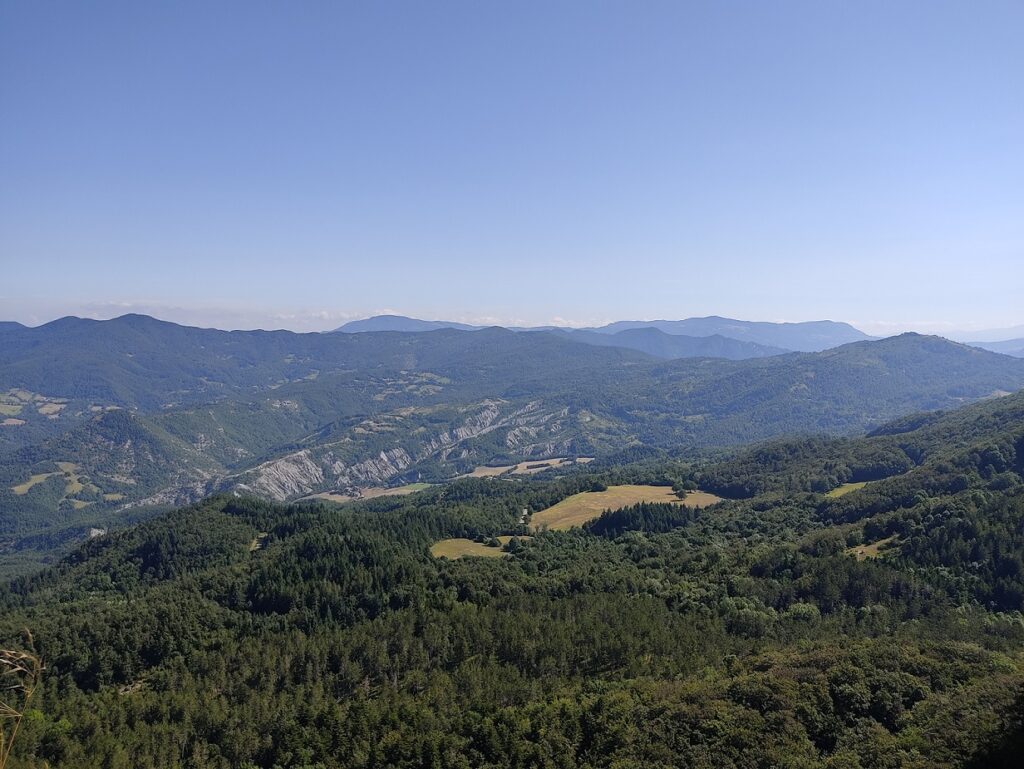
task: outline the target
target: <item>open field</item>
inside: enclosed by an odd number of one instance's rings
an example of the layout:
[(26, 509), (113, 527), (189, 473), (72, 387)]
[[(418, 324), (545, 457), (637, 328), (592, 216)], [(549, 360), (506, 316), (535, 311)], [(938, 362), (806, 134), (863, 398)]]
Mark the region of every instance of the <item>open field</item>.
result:
[(614, 510), (642, 502), (676, 503), (696, 507), (703, 507), (722, 500), (717, 496), (701, 491), (689, 492), (685, 501), (678, 498), (670, 486), (624, 485), (610, 487), (602, 492), (583, 492), (569, 497), (553, 506), (533, 515), (531, 519), (531, 527), (535, 532), (543, 529), (565, 530), (581, 525), (600, 516), (606, 510)]
[(396, 487), (367, 487), (359, 489), (358, 495), (354, 495), (331, 492), (323, 492), (307, 496), (301, 499), (321, 499), (342, 504), (360, 500), (371, 499), (384, 496), (400, 496), (410, 494), (430, 488), (432, 484), (424, 483), (414, 483)]
[(301, 498), (306, 500), (313, 499), (321, 499), (338, 503), (345, 503), (353, 501), (356, 497), (348, 495), (330, 492), (323, 492)]
[(501, 475), (511, 470), (516, 466), (512, 465), (508, 465), (506, 466), (479, 466), (465, 476), (463, 477), (491, 477)]
[[(501, 557), (508, 555), (501, 548), (488, 546), (468, 539), (460, 538), (454, 538), (439, 541), (432, 546), (430, 551), (432, 556), (436, 558), (442, 558), (457, 559), (468, 556), (491, 557)], [(511, 540), (513, 536), (499, 536), (497, 538), (503, 546)], [(522, 539), (529, 539), (529, 537), (518, 537)]]
[(55, 472), (54, 472), (32, 475), (29, 480), (21, 484), (12, 487), (12, 491), (17, 495), (25, 495), (36, 485), (43, 482), (48, 478), (60, 474)]
[(0, 420), (0, 425), (7, 426), (20, 426), (26, 424), (25, 420), (10, 417)]
[(574, 460), (564, 457), (545, 459), (546, 460), (531, 460), (512, 465), (496, 466), (479, 466), (463, 477), (492, 477), (509, 473), (517, 475), (526, 475), (541, 472), (550, 468), (577, 463), (584, 464), (593, 461), (594, 457), (579, 457)]
[(855, 483), (846, 483), (826, 493), (826, 497), (835, 498), (843, 496), (848, 493), (864, 488), (867, 484), (867, 482), (859, 482)]
[[(55, 462), (60, 470), (52, 472), (33, 475), (29, 480), (21, 484), (11, 487), (13, 492), (18, 495), (25, 495), (36, 485), (51, 477), (60, 476), (64, 478), (65, 486), (63, 498), (72, 497), (87, 488), (91, 491), (100, 492), (99, 488), (92, 484), (86, 484), (82, 482), (79, 473), (80, 468), (77, 464), (70, 462)], [(71, 500), (75, 509), (80, 509), (90, 503), (77, 500)], [(119, 498), (124, 495), (115, 495)]]
[(847, 554), (854, 555), (858, 561), (869, 559), (882, 557), (887, 550), (891, 549), (897, 545), (897, 535), (891, 536), (870, 544), (864, 544), (850, 548), (845, 551)]
[(23, 405), (19, 403), (9, 403), (0, 401), (0, 415), (13, 417), (21, 413)]
[[(545, 460), (534, 460), (518, 463), (511, 472), (514, 474), (533, 474), (554, 467), (574, 464), (573, 460), (564, 457)], [(593, 461), (593, 457), (581, 457), (575, 460), (582, 465)]]
[(430, 488), (432, 484), (424, 483), (414, 483), (402, 486), (389, 488), (385, 487), (373, 487), (360, 489), (360, 499), (371, 499), (383, 496), (398, 496), (410, 494)]

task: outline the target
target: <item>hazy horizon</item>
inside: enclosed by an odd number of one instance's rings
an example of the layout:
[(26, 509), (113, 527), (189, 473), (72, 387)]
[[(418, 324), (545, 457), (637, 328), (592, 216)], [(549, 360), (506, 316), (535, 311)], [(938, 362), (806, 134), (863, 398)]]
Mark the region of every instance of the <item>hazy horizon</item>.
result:
[(381, 312), (473, 323), (591, 326), (615, 320), (719, 315), (754, 320), (842, 320), (876, 336), (907, 330), (958, 335), (1021, 326), (1024, 285), (1024, 102), (1016, 96), (1024, 70), (1024, 5), (1015, 2), (863, 4), (524, 3), (511, 7), (466, 2), (371, 5), (245, 3), (99, 4), (9, 2), (0, 7), (0, 109), (11, 118), (0, 122), (0, 317), (34, 325), (69, 314), (104, 318), (135, 311), (199, 326), (324, 330)]
[[(510, 319), (457, 311), (436, 317), (415, 315), (391, 308), (361, 313), (353, 313), (337, 310), (298, 310), (261, 313), (250, 308), (194, 308), (135, 303), (111, 303), (99, 305), (82, 304), (76, 311), (39, 314), (26, 311), (0, 316), (0, 321), (14, 321), (30, 327), (36, 327), (69, 316), (97, 320), (108, 320), (129, 314), (140, 314), (183, 325), (224, 330), (287, 330), (299, 333), (332, 331), (350, 321), (381, 315), (405, 316), (430, 321), (442, 321), (484, 326), (526, 327), (555, 325), (572, 328), (599, 327), (617, 321), (633, 321), (680, 320), (707, 315), (680, 315), (652, 317), (612, 317), (587, 320), (576, 320), (554, 315), (545, 320), (517, 318)], [(795, 323), (826, 320), (847, 323), (872, 336), (883, 337), (912, 332), (944, 336), (957, 341), (994, 342), (1024, 337), (1024, 325), (1003, 328), (961, 327), (942, 322), (901, 324), (851, 321), (840, 318), (771, 318), (732, 316), (719, 313), (709, 314), (744, 321), (763, 321), (777, 323)], [(8, 306), (0, 296), (0, 309)]]

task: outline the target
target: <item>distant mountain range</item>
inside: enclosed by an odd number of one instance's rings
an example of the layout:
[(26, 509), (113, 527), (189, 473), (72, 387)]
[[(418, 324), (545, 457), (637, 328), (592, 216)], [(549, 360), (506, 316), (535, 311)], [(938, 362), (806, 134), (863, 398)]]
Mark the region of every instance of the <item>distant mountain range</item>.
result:
[(970, 342), (972, 346), (1015, 357), (1024, 357), (1024, 338), (994, 342)]
[[(717, 336), (758, 345), (748, 350), (749, 354), (743, 354), (743, 348), (733, 347), (727, 357), (756, 357), (790, 351), (814, 352), (857, 341), (864, 341), (873, 338), (846, 323), (823, 321), (791, 323), (751, 322), (715, 316), (681, 320), (619, 321), (601, 327), (577, 330), (601, 334), (616, 335), (621, 332), (642, 329), (653, 329), (668, 335), (700, 338)], [(395, 315), (383, 315), (347, 323), (335, 330), (344, 333), (384, 331), (420, 332), (445, 328), (454, 328), (462, 330), (478, 330), (484, 327), (441, 321), (427, 321)], [(569, 332), (571, 328), (542, 327), (538, 328), (512, 328), (517, 331), (557, 330)], [(659, 357), (695, 357), (689, 354), (666, 354)], [(681, 349), (700, 349), (697, 344), (681, 344)], [(668, 342), (654, 344), (668, 351), (673, 349)], [(578, 341), (597, 344), (592, 337), (580, 337)]]
[(471, 470), (478, 464), (560, 456), (607, 456), (634, 446), (655, 446), (691, 454), (794, 433), (850, 434), (915, 411), (944, 408), (1024, 388), (1024, 360), (917, 334), (847, 344), (820, 352), (779, 354), (780, 350), (718, 335), (691, 337), (645, 327), (608, 332), (555, 330), (523, 333), (499, 328), (465, 331), (316, 334), (196, 329), (135, 315), (102, 322), (67, 318), (34, 329), (11, 324), (0, 328), (0, 549), (43, 553), (90, 528), (116, 525), (140, 515), (139, 507), (185, 502), (218, 491), (239, 491), (281, 500), (415, 480), (442, 480)]
[(343, 333), (378, 332), (422, 332), (443, 329), (452, 329), (468, 331), (477, 330), (484, 327), (453, 322), (439, 321), (429, 321), (398, 315), (379, 315), (364, 319), (351, 321), (334, 330)]
[(791, 352), (785, 349), (768, 346), (716, 334), (705, 336), (695, 336), (671, 334), (654, 327), (646, 326), (626, 329), (612, 333), (588, 330), (556, 329), (540, 333), (560, 335), (569, 340), (595, 346), (610, 346), (636, 350), (658, 358), (669, 359), (704, 357), (737, 360), (766, 357)]

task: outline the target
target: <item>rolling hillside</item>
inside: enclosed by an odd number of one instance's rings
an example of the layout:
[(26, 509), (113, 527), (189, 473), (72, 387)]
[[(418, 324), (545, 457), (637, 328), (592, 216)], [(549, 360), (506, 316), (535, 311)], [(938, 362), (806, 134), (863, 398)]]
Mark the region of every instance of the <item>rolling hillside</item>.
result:
[[(46, 420), (50, 432), (0, 453), (0, 517), (8, 551), (30, 549), (92, 526), (105, 526), (132, 519), (143, 508), (188, 502), (218, 491), (236, 491), (284, 501), (322, 492), (351, 493), (357, 488), (415, 481), (444, 481), (481, 465), (559, 456), (609, 456), (627, 447), (645, 445), (691, 455), (790, 434), (851, 434), (915, 411), (950, 408), (1024, 386), (1024, 361), (913, 333), (875, 342), (859, 342), (819, 353), (792, 354), (733, 361), (715, 357), (662, 361), (629, 349), (585, 345), (548, 333), (517, 333), (501, 329), (306, 335), (254, 332), (234, 333), (189, 329), (139, 317), (114, 322), (72, 324), (75, 345), (52, 331), (5, 349), (0, 375), (10, 387), (45, 386), (70, 399), (59, 420)], [(64, 494), (56, 463), (74, 464), (90, 483), (85, 493)], [(69, 354), (92, 360), (72, 382), (61, 379)], [(115, 405), (89, 405), (82, 393), (100, 393)], [(47, 479), (16, 492), (37, 475)]]
[[(1014, 395), (943, 414), (918, 415), (844, 441), (789, 442), (724, 463), (650, 462), (510, 481), (466, 479), (405, 497), (375, 499), (346, 507), (310, 501), (288, 506), (222, 495), (91, 540), (45, 571), (0, 585), (0, 644), (20, 649), (27, 626), (47, 664), (41, 689), (12, 756), (19, 766), (48, 765), (58, 769), (134, 766), (487, 766), (506, 768), (547, 765), (555, 755), (568, 766), (885, 766), (1014, 767), (1024, 738), (1019, 712), (1024, 683), (1020, 613), (1024, 606), (1024, 395)], [(666, 501), (631, 504), (568, 531), (527, 531), (520, 511), (535, 514), (575, 495), (621, 483), (656, 483)], [(750, 486), (750, 497), (699, 509), (672, 495), (671, 487), (725, 477)], [(890, 449), (910, 463), (838, 498), (816, 492), (837, 482), (836, 470), (858, 471)], [(797, 484), (781, 490), (752, 488), (780, 471)], [(436, 545), (455, 541), (477, 548), (452, 561)]]

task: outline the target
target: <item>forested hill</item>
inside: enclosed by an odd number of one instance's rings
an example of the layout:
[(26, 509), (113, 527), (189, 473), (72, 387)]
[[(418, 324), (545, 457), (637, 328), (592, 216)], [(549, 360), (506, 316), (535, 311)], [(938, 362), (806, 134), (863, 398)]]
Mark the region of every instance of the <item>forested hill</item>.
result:
[[(754, 489), (750, 499), (727, 501), (701, 510), (665, 503), (607, 512), (582, 530), (536, 533), (510, 543), (503, 557), (436, 560), (428, 548), (440, 538), (525, 534), (520, 511), (537, 512), (574, 493), (624, 483), (688, 484), (728, 474), (764, 477), (797, 461), (751, 452), (739, 465), (655, 461), (515, 480), (467, 479), (402, 498), (382, 498), (345, 507), (306, 503), (289, 507), (224, 495), (89, 542), (55, 568), (0, 589), (0, 646), (20, 646), (22, 628), (30, 629), (47, 664), (43, 686), (15, 746), (12, 769), (176, 768), (507, 767), (906, 767), (1013, 767), (1024, 747), (1024, 495), (1023, 396), (1017, 395), (942, 414), (903, 420), (859, 439), (821, 444), (837, 463), (840, 449), (890, 439), (915, 466), (839, 496), (803, 490)], [(809, 489), (826, 489), (838, 480), (807, 451)]]
[(832, 321), (818, 321), (785, 323), (744, 321), (716, 316), (709, 316), (675, 320), (637, 321), (621, 321), (610, 324), (595, 330), (605, 333), (614, 333), (629, 329), (644, 328), (654, 328), (666, 333), (693, 336), (705, 336), (718, 335), (730, 338), (788, 350), (811, 352), (819, 351), (854, 342), (867, 340), (871, 338), (849, 324)]
[(155, 411), (171, 405), (204, 403), (231, 395), (251, 393), (332, 373), (351, 372), (394, 374), (403, 371), (430, 371), (454, 377), (495, 375), (508, 378), (518, 368), (529, 374), (541, 374), (546, 366), (557, 371), (576, 366), (611, 366), (651, 360), (642, 354), (619, 349), (594, 349), (544, 335), (524, 336), (496, 328), (473, 334), (446, 329), (420, 334), (386, 332), (370, 334), (299, 334), (286, 331), (223, 331), (182, 326), (139, 315), (126, 315), (107, 322), (68, 317), (36, 328), (0, 329), (0, 389), (24, 388), (33, 392)]
[(591, 345), (620, 347), (637, 350), (658, 358), (671, 359), (705, 357), (738, 360), (784, 354), (791, 351), (783, 349), (731, 338), (720, 335), (692, 336), (669, 334), (651, 326), (608, 333), (586, 330), (554, 330), (543, 332)]
[[(736, 457), (705, 469), (698, 478), (702, 486), (730, 497), (746, 498), (766, 493), (828, 492), (844, 484), (869, 482), (898, 477), (923, 465), (934, 465), (945, 461), (951, 469), (963, 464), (978, 464), (992, 477), (1008, 471), (1020, 473), (1024, 459), (1024, 391), (951, 411), (914, 414), (886, 424), (863, 437), (838, 439), (819, 436), (774, 441), (739, 452)], [(872, 490), (902, 484), (903, 480), (895, 479), (890, 483), (872, 484)]]
[[(746, 349), (769, 348), (776, 350), (813, 352), (872, 338), (848, 324), (832, 321), (786, 322), (754, 322), (716, 316), (694, 317), (681, 320), (618, 321), (599, 327), (580, 329), (584, 334), (617, 335), (624, 331), (652, 331), (669, 336), (678, 336), (690, 339), (682, 347), (693, 346), (695, 338), (714, 337), (729, 339), (751, 345)], [(353, 333), (380, 331), (419, 332), (441, 328), (455, 328), (463, 330), (478, 330), (483, 327), (445, 321), (428, 321), (397, 315), (382, 315), (345, 323), (336, 332)], [(512, 329), (519, 331), (549, 331), (572, 332), (570, 328), (549, 326), (534, 327), (519, 327)]]
[[(21, 362), (0, 365), (0, 375), (11, 388), (3, 397), (5, 450), (0, 450), (0, 573), (13, 561), (34, 562), (84, 535), (91, 528), (106, 528), (136, 517), (140, 505), (182, 504), (225, 489), (283, 501), (324, 492), (354, 495), (362, 488), (448, 480), (482, 465), (564, 456), (609, 456), (633, 446), (652, 446), (691, 455), (794, 434), (850, 435), (920, 409), (946, 409), (1024, 386), (1024, 361), (929, 337), (910, 335), (853, 344), (822, 352), (733, 361), (709, 358), (659, 361), (633, 351), (578, 344), (548, 335), (500, 330), (306, 335), (210, 332), (130, 317), (106, 324), (70, 322), (69, 341), (2, 346), (3, 355)], [(321, 359), (319, 344), (335, 345)]]

